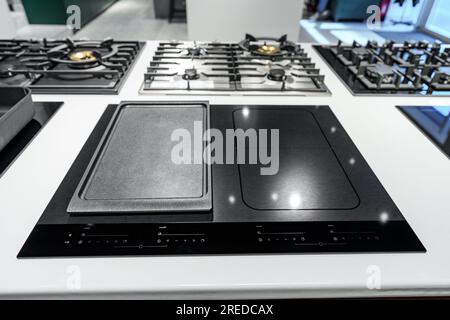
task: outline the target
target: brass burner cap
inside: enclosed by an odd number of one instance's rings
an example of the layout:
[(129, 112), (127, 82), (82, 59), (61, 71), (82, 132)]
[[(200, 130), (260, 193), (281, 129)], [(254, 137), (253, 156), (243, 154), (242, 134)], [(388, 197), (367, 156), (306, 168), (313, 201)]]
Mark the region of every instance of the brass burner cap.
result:
[(97, 61), (97, 59), (93, 51), (80, 51), (72, 53), (69, 55), (69, 59), (72, 61), (77, 61), (92, 62)]
[(272, 45), (262, 45), (256, 50), (260, 53), (270, 55), (276, 54), (280, 52), (280, 48), (276, 46)]

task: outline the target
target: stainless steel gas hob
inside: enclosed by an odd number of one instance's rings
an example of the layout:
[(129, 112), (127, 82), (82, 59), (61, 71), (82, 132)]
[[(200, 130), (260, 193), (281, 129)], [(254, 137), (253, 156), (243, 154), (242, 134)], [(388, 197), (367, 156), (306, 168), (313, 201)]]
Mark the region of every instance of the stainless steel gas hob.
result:
[(247, 34), (244, 40), (238, 43), (208, 42), (161, 42), (158, 46), (144, 76), (144, 82), (141, 89), (141, 93), (148, 94), (162, 93), (167, 94), (237, 95), (329, 95), (328, 90), (324, 83), (324, 77), (299, 44), (288, 41), (286, 35), (279, 38), (258, 38)]

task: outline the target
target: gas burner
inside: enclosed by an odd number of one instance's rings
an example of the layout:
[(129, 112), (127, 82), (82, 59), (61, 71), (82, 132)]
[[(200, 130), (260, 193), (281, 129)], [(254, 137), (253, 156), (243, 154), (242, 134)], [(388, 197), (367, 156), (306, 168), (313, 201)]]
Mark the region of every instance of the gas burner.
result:
[(258, 55), (270, 57), (276, 57), (301, 53), (301, 47), (292, 42), (287, 40), (287, 35), (283, 35), (282, 37), (278, 38), (258, 38), (253, 36), (249, 34), (246, 34), (245, 39), (238, 43), (243, 50), (248, 51), (255, 55)]
[(186, 48), (188, 49), (183, 50), (182, 54), (185, 55), (196, 57), (203, 56), (207, 54), (207, 50), (204, 48), (197, 46), (193, 46), (195, 47)]
[(200, 76), (195, 68), (188, 68), (190, 69), (185, 69), (185, 72), (182, 77), (185, 80), (195, 80), (200, 78)]
[(395, 71), (394, 67), (384, 64), (374, 64), (376, 65), (368, 66), (366, 70), (366, 75), (373, 80), (376, 80), (381, 79), (381, 83), (385, 84), (392, 83), (395, 75)]
[(103, 41), (75, 41), (70, 39), (62, 40), (0, 40), (0, 86), (27, 86), (35, 92), (44, 93), (62, 92), (67, 93), (107, 93), (116, 94), (135, 59), (142, 47), (142, 43), (136, 42), (117, 42), (111, 39), (107, 39)]
[(441, 74), (439, 78), (437, 79), (439, 84), (448, 85), (450, 85), (450, 75), (448, 74)]
[(119, 51), (119, 47), (113, 44), (110, 39), (101, 42), (95, 41), (87, 41), (75, 42), (69, 39), (67, 39), (65, 44), (53, 48), (47, 52), (47, 55), (50, 60), (56, 63), (66, 64), (74, 68), (89, 68), (96, 67), (100, 65), (105, 65), (109, 59), (117, 55)]
[(280, 53), (280, 48), (277, 46), (265, 44), (261, 46), (257, 49), (258, 54), (267, 55), (271, 56)]
[(434, 83), (442, 85), (449, 85), (450, 87), (450, 67), (440, 67), (435, 73), (433, 80)]
[(5, 65), (0, 65), (0, 78), (9, 78), (13, 76), (11, 70), (13, 67), (13, 65), (9, 65), (7, 64)]
[(98, 60), (99, 54), (98, 52), (87, 50), (83, 50), (85, 51), (79, 51), (69, 54), (69, 59), (72, 61), (77, 61), (94, 62)]
[(365, 47), (355, 42), (351, 45), (344, 45), (340, 40), (336, 46), (314, 46), (317, 50), (355, 94), (406, 94), (429, 95), (450, 95), (450, 45), (444, 45), (438, 41), (433, 44), (423, 41), (417, 42), (409, 41), (399, 44), (390, 41), (380, 45), (374, 42), (368, 42)]
[(286, 80), (286, 71), (283, 69), (271, 69), (269, 72), (268, 77), (270, 80), (277, 81), (282, 81)]

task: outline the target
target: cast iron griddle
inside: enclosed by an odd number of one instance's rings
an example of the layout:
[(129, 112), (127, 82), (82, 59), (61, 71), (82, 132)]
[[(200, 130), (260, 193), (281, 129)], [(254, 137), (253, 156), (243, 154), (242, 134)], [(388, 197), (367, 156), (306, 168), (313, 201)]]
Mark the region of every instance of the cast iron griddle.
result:
[(68, 212), (74, 213), (151, 212), (201, 211), (210, 210), (211, 206), (208, 165), (201, 163), (195, 165), (192, 150), (190, 163), (184, 164), (175, 163), (172, 159), (172, 150), (179, 140), (171, 141), (172, 134), (178, 129), (187, 130), (190, 134), (193, 148), (194, 130), (194, 121), (201, 125), (201, 136), (208, 125), (208, 109), (206, 105), (198, 104), (188, 104), (176, 106), (160, 105), (141, 105), (134, 103), (122, 105), (111, 120), (109, 126), (68, 207)]

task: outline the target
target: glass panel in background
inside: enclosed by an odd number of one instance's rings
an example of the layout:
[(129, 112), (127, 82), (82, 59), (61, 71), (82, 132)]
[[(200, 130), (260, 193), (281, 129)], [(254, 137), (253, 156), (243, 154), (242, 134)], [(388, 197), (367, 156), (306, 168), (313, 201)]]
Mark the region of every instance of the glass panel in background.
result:
[(446, 0), (435, 0), (429, 17), (426, 23), (426, 29), (441, 35), (447, 38), (450, 38), (450, 1)]

